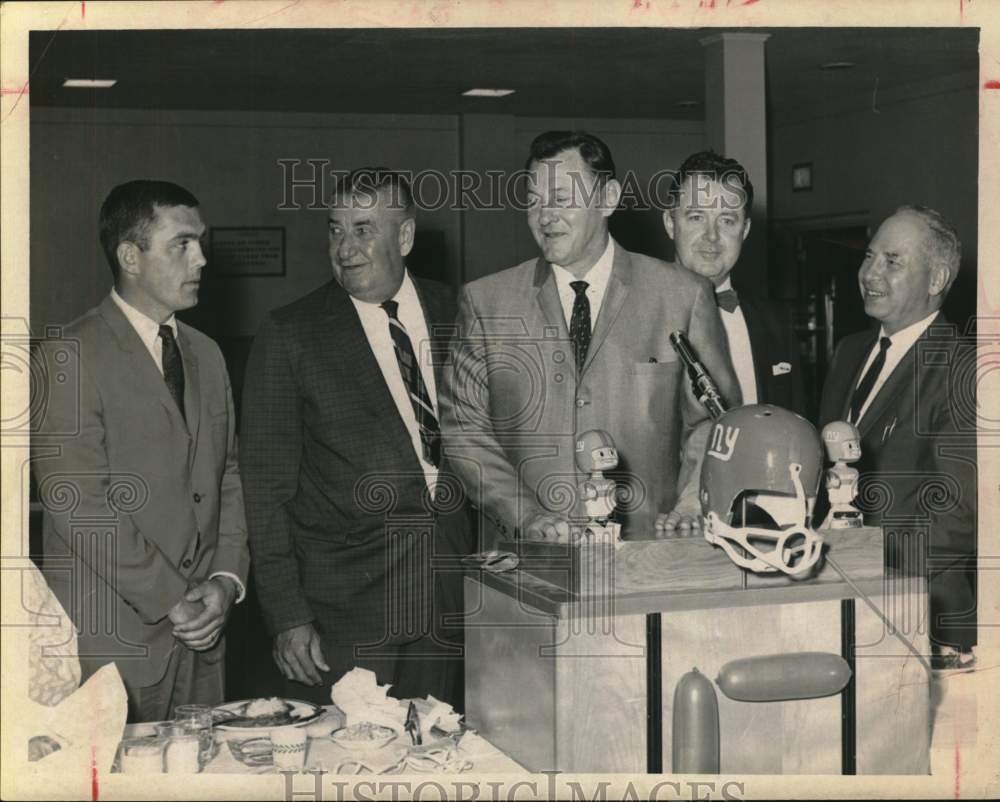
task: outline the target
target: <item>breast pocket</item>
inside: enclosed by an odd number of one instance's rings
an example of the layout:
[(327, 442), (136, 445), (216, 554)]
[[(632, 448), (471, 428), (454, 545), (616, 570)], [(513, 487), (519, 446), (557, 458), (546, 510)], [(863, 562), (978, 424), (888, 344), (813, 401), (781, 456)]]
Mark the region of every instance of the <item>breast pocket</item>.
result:
[(628, 387), (622, 388), (637, 419), (649, 424), (662, 423), (673, 414), (680, 383), (683, 379), (682, 364), (676, 359), (651, 363), (634, 363), (629, 366), (629, 378)]

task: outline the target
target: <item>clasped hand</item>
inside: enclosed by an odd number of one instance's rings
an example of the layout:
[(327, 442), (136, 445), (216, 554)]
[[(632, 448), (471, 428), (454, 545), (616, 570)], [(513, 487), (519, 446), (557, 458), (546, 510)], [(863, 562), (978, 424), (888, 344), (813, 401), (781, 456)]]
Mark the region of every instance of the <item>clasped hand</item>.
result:
[(174, 625), (173, 635), (186, 646), (195, 651), (205, 651), (213, 647), (219, 639), (236, 595), (236, 589), (231, 582), (222, 577), (215, 577), (191, 587), (167, 615)]

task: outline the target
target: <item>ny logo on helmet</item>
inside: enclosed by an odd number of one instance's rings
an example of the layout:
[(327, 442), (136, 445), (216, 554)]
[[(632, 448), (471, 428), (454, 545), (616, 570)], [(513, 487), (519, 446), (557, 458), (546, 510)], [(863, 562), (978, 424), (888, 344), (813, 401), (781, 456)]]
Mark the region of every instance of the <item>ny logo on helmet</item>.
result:
[(720, 423), (716, 423), (713, 428), (710, 444), (706, 454), (727, 463), (733, 457), (736, 442), (740, 432), (740, 427), (725, 426)]

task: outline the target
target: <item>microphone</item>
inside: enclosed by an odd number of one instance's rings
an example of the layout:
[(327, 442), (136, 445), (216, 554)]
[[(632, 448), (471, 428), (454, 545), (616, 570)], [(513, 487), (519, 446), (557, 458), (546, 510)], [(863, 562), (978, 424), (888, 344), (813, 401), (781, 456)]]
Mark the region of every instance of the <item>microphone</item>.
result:
[(670, 342), (687, 368), (687, 372), (698, 400), (706, 409), (713, 419), (717, 419), (725, 413), (726, 407), (717, 386), (705, 367), (698, 358), (686, 336), (682, 331), (676, 330), (669, 335)]

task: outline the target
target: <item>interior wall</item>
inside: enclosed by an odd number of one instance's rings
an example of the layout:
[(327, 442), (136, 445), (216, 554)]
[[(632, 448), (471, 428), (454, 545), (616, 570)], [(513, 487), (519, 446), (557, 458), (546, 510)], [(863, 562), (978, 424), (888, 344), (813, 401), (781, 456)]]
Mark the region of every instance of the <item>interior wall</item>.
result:
[[(974, 86), (813, 119), (774, 125), (770, 135), (770, 219), (831, 218), (830, 228), (835, 226), (837, 217), (857, 214), (868, 219), (872, 234), (879, 223), (901, 204), (920, 204), (936, 209), (956, 226), (963, 245), (962, 269), (945, 308), (956, 323), (975, 312), (978, 220), (978, 91)], [(794, 192), (791, 187), (792, 164), (813, 163), (813, 190)]]
[[(162, 178), (184, 185), (197, 195), (208, 227), (283, 226), (286, 230), (286, 274), (282, 277), (216, 277), (203, 285), (201, 304), (213, 300), (212, 320), (197, 319), (213, 336), (252, 336), (267, 310), (293, 300), (330, 279), (324, 209), (307, 208), (332, 186), (307, 160), (325, 160), (332, 171), (367, 165), (390, 165), (405, 169), (453, 170), (459, 162), (456, 120), (449, 116), (346, 115), (174, 112), (33, 108), (31, 128), (31, 329), (67, 322), (100, 301), (110, 288), (111, 274), (99, 245), (97, 220), (100, 203), (113, 185), (139, 177)], [(445, 207), (421, 215), (422, 228), (443, 234), (445, 264), (438, 277), (455, 282), (459, 255), (459, 216)], [(287, 198), (291, 168), (278, 161), (300, 160), (293, 177), (304, 182)]]
[[(418, 172), (501, 169), (518, 172), (535, 135), (549, 129), (584, 128), (607, 140), (621, 176), (632, 173), (644, 192), (656, 171), (675, 168), (687, 154), (704, 146), (704, 128), (701, 122), (548, 118), (484, 118), (447, 116), (243, 113), (46, 108), (31, 110), (31, 320), (34, 333), (69, 321), (102, 300), (112, 280), (98, 241), (97, 215), (101, 201), (112, 186), (139, 177), (158, 177), (177, 182), (195, 192), (208, 227), (283, 226), (286, 231), (286, 274), (280, 277), (219, 277), (208, 266), (199, 305), (187, 318), (214, 337), (252, 336), (266, 311), (295, 299), (329, 279), (324, 211), (309, 208), (330, 186), (308, 160), (318, 160), (334, 171), (375, 164)], [(468, 209), (463, 213), (450, 201), (419, 212), (418, 243), (430, 248), (435, 278), (457, 284), (510, 266), (537, 254), (522, 212)], [(612, 219), (612, 232), (629, 248), (664, 256), (668, 248), (656, 210), (619, 210)], [(421, 185), (424, 197), (432, 204), (438, 189), (431, 179)], [(496, 153), (499, 129), (504, 131), (502, 155)], [(297, 160), (295, 169), (278, 160)]]

